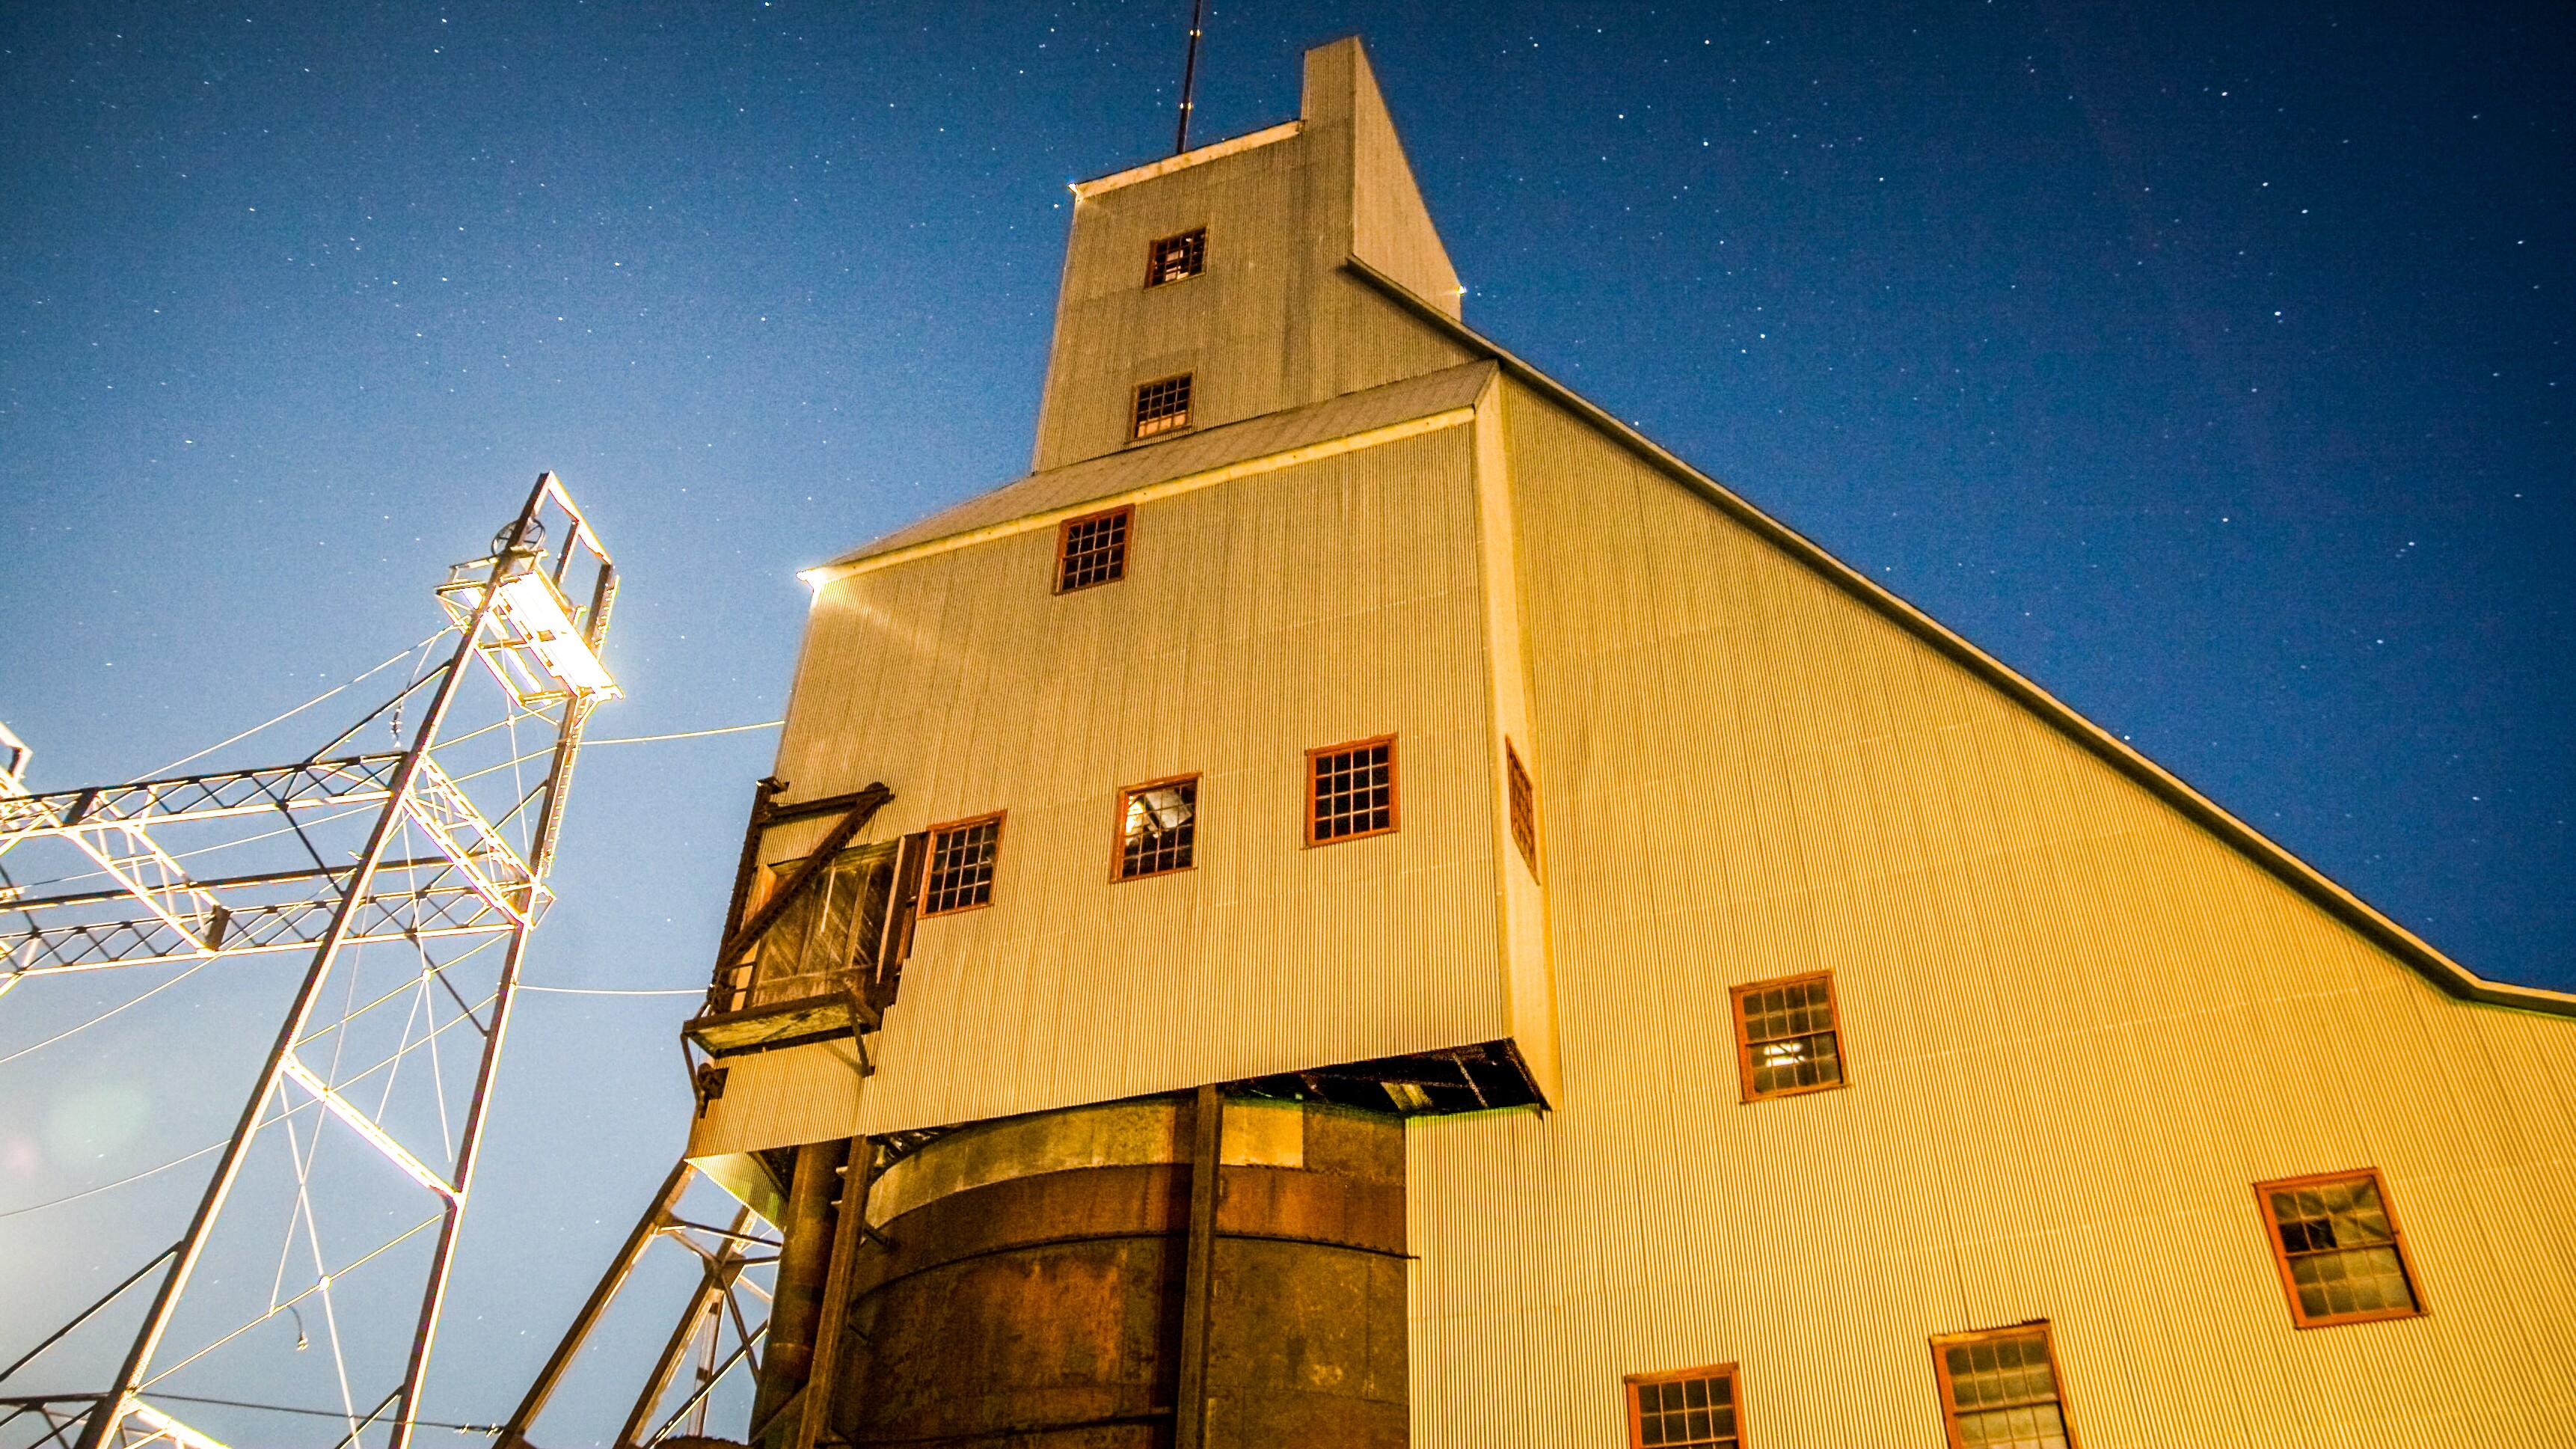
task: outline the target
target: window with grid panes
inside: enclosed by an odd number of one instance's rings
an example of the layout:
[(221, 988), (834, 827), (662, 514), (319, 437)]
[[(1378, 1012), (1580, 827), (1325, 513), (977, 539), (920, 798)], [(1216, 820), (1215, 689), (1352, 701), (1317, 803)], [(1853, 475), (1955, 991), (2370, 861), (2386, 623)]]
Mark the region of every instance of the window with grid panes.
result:
[(1531, 780), (1511, 742), (1505, 739), (1509, 822), (1513, 839), (1533, 879), (1539, 877), (1534, 792)]
[(1194, 777), (1133, 788), (1122, 792), (1122, 837), (1118, 878), (1122, 880), (1188, 869), (1194, 864), (1195, 809), (1198, 780)]
[(1132, 524), (1132, 508), (1122, 508), (1067, 521), (1060, 530), (1057, 592), (1067, 592), (1122, 579)]
[(2416, 1315), (2421, 1312), (2397, 1226), (2375, 1169), (2258, 1185), (2271, 1229), (2273, 1251), (2296, 1322), (2302, 1327)]
[(1148, 286), (1159, 286), (1200, 274), (1204, 270), (1206, 237), (1204, 227), (1174, 236), (1155, 240), (1149, 246)]
[(1323, 843), (1391, 831), (1396, 827), (1394, 739), (1388, 737), (1310, 752), (1310, 843)]
[(2071, 1441), (2045, 1322), (2010, 1329), (1934, 1340), (1934, 1352), (1949, 1440), (1954, 1449), (2071, 1449)]
[(1746, 1101), (1834, 1087), (1843, 1084), (1843, 1062), (1830, 972), (1738, 986), (1733, 991), (1743, 1095)]
[(920, 908), (923, 916), (968, 909), (990, 903), (1002, 817), (996, 815), (940, 827), (933, 831)]
[(1190, 426), (1192, 375), (1184, 374), (1138, 385), (1134, 393), (1133, 436), (1139, 439)]
[(1629, 1380), (1629, 1420), (1631, 1449), (1741, 1449), (1735, 1367), (1728, 1365), (1663, 1375), (1634, 1377)]

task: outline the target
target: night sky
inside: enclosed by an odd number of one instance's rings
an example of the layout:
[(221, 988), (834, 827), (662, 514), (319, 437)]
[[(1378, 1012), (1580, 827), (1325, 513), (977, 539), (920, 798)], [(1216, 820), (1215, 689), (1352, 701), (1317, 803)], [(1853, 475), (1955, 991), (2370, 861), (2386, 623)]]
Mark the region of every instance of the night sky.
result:
[[(2576, 990), (2570, 714), (2576, 705), (2576, 507), (2569, 455), (2573, 17), (2568, 6), (1945, 5), (1679, 7), (1219, 4), (1210, 13), (1197, 137), (1209, 141), (1293, 116), (1303, 47), (1360, 31), (1467, 292), (1466, 318), (2051, 690), (2478, 973)], [(610, 659), (628, 693), (593, 728), (611, 738), (777, 719), (808, 597), (794, 571), (1017, 474), (1029, 450), (1073, 181), (1168, 152), (1187, 0), (1089, 6), (19, 4), (0, 13), (0, 717), (35, 746), (38, 789), (125, 779), (269, 717), (429, 633), (444, 565), (478, 554), (542, 468), (565, 477), (626, 573)], [(506, 1410), (682, 1140), (688, 1101), (673, 1040), (686, 998), (547, 996), (523, 1004), (430, 1403), (433, 1416), (491, 1420)], [(761, 732), (587, 752), (531, 981), (635, 989), (703, 984), (749, 797), (775, 737)], [(181, 1028), (222, 1019), (265, 1043), (270, 979), (0, 1067), (0, 1215), (144, 1169), (224, 1133), (255, 1058)], [(193, 1166), (67, 1208), (0, 1216), (0, 1362), (176, 1234), (203, 1180)], [(76, 1099), (137, 1074), (138, 1043), (178, 1041), (201, 1071), (115, 1131), (85, 1125)], [(0, 1053), (118, 996), (101, 984), (0, 1005)], [(347, 721), (280, 728), (227, 759), (295, 758)]]

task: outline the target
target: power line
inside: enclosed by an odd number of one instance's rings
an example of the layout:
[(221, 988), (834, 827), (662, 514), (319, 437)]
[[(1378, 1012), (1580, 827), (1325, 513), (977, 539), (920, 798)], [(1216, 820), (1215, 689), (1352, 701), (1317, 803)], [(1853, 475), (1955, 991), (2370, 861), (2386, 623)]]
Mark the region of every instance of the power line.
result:
[(764, 722), (666, 734), (604, 739), (585, 739), (582, 744), (589, 746), (667, 741), (774, 728), (783, 724), (783, 719)]
[(678, 996), (702, 996), (706, 994), (706, 987), (659, 989), (570, 988), (533, 985), (522, 983), (517, 990), (556, 994), (639, 997)]
[(119, 1180), (54, 1199), (0, 1212), (0, 1218), (7, 1218), (34, 1212), (96, 1195), (150, 1177), (221, 1149), (227, 1145), (229, 1139), (214, 1143), (178, 1158)]
[(160, 776), (182, 765), (191, 763), (304, 711), (359, 683), (417, 651), (447, 631), (443, 629), (420, 642), (407, 648), (361, 674), (338, 685), (271, 719), (197, 752), (148, 772), (146, 778)]
[[(150, 1398), (182, 1402), (236, 1407), (289, 1414), (345, 1419), (347, 1415), (343, 1410), (326, 1410), (153, 1391)], [(421, 1426), (484, 1434), (496, 1434), (502, 1431), (502, 1425), (459, 1423), (414, 1419), (413, 1423)]]

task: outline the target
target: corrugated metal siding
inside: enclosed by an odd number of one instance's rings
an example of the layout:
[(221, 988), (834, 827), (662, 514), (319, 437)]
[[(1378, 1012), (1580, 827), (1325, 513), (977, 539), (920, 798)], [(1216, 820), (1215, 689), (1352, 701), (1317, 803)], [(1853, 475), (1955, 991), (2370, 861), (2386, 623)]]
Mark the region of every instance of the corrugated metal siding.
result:
[[(1622, 1373), (1731, 1360), (1741, 1364), (1751, 1443), (1924, 1446), (1941, 1442), (1928, 1335), (2050, 1318), (2072, 1415), (2086, 1447), (2576, 1444), (2576, 1252), (2556, 1226), (2576, 1193), (2576, 1031), (2568, 1022), (2456, 1002), (1944, 658), (1543, 402), (1513, 389), (1508, 412), (1539, 782), (1550, 833), (1548, 906), (1558, 997), (1564, 1098), (1553, 1114), (1415, 1122), (1408, 1130), (1416, 1445), (1618, 1444)], [(2417, 1320), (2293, 1330), (2251, 1183), (2370, 1164), (2384, 1171), (2431, 1313)], [(1834, 970), (1850, 1064), (1848, 1089), (1745, 1107), (1737, 1101), (1727, 986), (1821, 967)]]
[[(1534, 746), (1529, 717), (1524, 620), (1521, 614), (1508, 461), (1498, 389), (1488, 390), (1475, 419), (1478, 544), (1485, 612), (1484, 652), (1491, 716), (1485, 748), (1491, 781), (1497, 924), (1505, 958), (1512, 1040), (1544, 1100), (1553, 1100), (1558, 1092), (1554, 990), (1548, 959), (1544, 894), (1539, 876), (1522, 860), (1511, 827), (1507, 748), (1516, 748), (1533, 781), (1546, 766)], [(1544, 870), (1547, 822), (1541, 817), (1533, 822), (1539, 845), (1539, 869)]]
[(691, 1120), (687, 1157), (699, 1159), (852, 1136), (859, 1131), (859, 1102), (863, 1087), (858, 1057), (846, 1038), (727, 1058), (721, 1064), (727, 1073), (724, 1091)]
[[(1139, 506), (1126, 580), (1060, 597), (1051, 593), (1053, 535), (1023, 534), (830, 582), (819, 592), (778, 768), (799, 799), (884, 779), (896, 796), (869, 828), (874, 840), (989, 810), (1007, 809), (993, 907), (922, 921), (900, 998), (879, 1035), (863, 1118), (870, 1132), (959, 1122), (1349, 1060), (1491, 1040), (1506, 1032), (1495, 889), (1471, 430), (1463, 426)], [(1393, 836), (1304, 849), (1305, 749), (1390, 731), (1398, 734), (1403, 828)], [(1117, 788), (1186, 770), (1203, 770), (1195, 871), (1111, 885)], [(781, 831), (772, 856), (795, 851)]]
[(1289, 410), (1195, 431), (1022, 478), (843, 554), (823, 572), (914, 546), (1110, 498), (1135, 490), (1426, 417), (1474, 402), (1497, 369), (1492, 362), (1472, 362)]
[[(1193, 414), (1202, 426), (1224, 424), (1326, 399), (1474, 360), (1458, 342), (1420, 325), (1339, 269), (1354, 245), (1356, 197), (1366, 192), (1376, 253), (1425, 281), (1450, 274), (1372, 83), (1356, 90), (1357, 46), (1336, 44), (1313, 53), (1305, 127), (1293, 136), (1076, 201), (1033, 467), (1040, 471), (1120, 451), (1130, 440), (1132, 389), (1137, 383), (1182, 372), (1194, 373)], [(1186, 281), (1149, 288), (1141, 286), (1150, 241), (1201, 226), (1207, 230), (1206, 271)]]

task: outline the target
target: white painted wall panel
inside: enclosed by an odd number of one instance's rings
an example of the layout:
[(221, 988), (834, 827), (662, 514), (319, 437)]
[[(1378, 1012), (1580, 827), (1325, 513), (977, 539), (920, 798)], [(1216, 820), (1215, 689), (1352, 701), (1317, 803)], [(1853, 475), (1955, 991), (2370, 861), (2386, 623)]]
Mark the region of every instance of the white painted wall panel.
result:
[[(2087, 1447), (2576, 1443), (2576, 1257), (2556, 1225), (2576, 1191), (2576, 1023), (2453, 1000), (2023, 709), (1570, 417), (1515, 388), (1507, 401), (1531, 707), (1551, 836), (1548, 914), (1559, 999), (1563, 1101), (1554, 1113), (1417, 1121), (1408, 1128), (1415, 1442), (1424, 1447), (1621, 1442), (1621, 1374), (1735, 1360), (1742, 1368), (1750, 1443), (1918, 1446), (1941, 1442), (1928, 1335), (2050, 1318), (2072, 1417)], [(2422, 1319), (2294, 1330), (2250, 1186), (2260, 1179), (2369, 1166), (2384, 1172), (2431, 1312)], [(1836, 973), (1851, 1086), (1747, 1107), (1738, 1101), (1727, 987), (1816, 968)]]
[[(1460, 426), (1139, 506), (1126, 580), (1064, 596), (1052, 594), (1053, 534), (1020, 534), (835, 580), (820, 591), (777, 771), (803, 799), (883, 779), (896, 795), (867, 832), (872, 840), (991, 810), (1007, 810), (992, 907), (921, 922), (900, 998), (871, 1044), (879, 1065), (862, 1115), (870, 1131), (956, 1122), (1490, 1039), (1507, 1034), (1486, 749), (1489, 712), (1469, 427)], [(1403, 827), (1396, 835), (1308, 849), (1302, 844), (1306, 749), (1396, 732)], [(1167, 877), (1111, 883), (1118, 788), (1191, 769), (1203, 772), (1196, 870)], [(773, 859), (806, 848), (803, 836), (779, 832)]]

